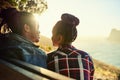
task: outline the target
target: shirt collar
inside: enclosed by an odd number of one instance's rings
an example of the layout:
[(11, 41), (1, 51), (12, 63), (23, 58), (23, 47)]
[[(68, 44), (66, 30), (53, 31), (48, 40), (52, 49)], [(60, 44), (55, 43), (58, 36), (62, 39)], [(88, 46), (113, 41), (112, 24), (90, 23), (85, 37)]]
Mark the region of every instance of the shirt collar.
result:
[(75, 48), (70, 44), (63, 44), (65, 45), (61, 45), (58, 49), (58, 50), (62, 50), (70, 48)]

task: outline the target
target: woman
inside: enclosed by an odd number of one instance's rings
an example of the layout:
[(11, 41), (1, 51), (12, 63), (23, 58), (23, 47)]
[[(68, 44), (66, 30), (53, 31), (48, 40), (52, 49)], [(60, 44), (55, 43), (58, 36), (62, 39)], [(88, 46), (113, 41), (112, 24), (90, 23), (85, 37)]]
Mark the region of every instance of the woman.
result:
[(88, 55), (89, 54), (81, 50), (76, 49), (73, 45), (72, 47), (72, 42), (76, 39), (77, 35), (77, 31), (76, 27), (79, 23), (79, 19), (76, 17), (70, 14), (66, 13), (61, 16), (61, 20), (56, 23), (53, 29), (52, 34), (52, 39), (53, 45), (58, 47), (59, 48), (55, 51), (48, 54), (47, 64), (47, 68), (51, 70), (64, 75), (78, 80), (93, 80), (94, 71), (94, 67), (91, 57)]
[(1, 44), (0, 51), (0, 57), (5, 58), (12, 58), (21, 60), (34, 65), (40, 66), (44, 68), (46, 68), (46, 55), (42, 50), (38, 49), (39, 48), (32, 43), (34, 42), (38, 42), (39, 40), (39, 27), (38, 23), (35, 19), (35, 18), (31, 13), (25, 12), (21, 12), (17, 10), (14, 8), (7, 8), (9, 9), (4, 9), (0, 12), (0, 16), (2, 19), (2, 21), (0, 27), (5, 26), (6, 26), (7, 32), (6, 34), (1, 34), (0, 39), (0, 46)]

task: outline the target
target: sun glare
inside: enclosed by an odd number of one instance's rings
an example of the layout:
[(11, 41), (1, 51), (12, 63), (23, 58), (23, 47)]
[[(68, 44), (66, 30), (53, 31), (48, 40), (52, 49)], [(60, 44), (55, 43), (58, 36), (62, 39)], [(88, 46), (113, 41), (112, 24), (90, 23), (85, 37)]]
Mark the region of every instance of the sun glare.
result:
[(41, 17), (37, 14), (32, 14), (34, 15), (36, 20), (39, 22), (39, 17)]
[(46, 16), (46, 15), (32, 14), (34, 15), (36, 20), (37, 20), (39, 24), (39, 28), (40, 34), (50, 38), (51, 36), (51, 31), (50, 26), (47, 25), (49, 25), (49, 21), (48, 20), (46, 24), (46, 19), (48, 19)]

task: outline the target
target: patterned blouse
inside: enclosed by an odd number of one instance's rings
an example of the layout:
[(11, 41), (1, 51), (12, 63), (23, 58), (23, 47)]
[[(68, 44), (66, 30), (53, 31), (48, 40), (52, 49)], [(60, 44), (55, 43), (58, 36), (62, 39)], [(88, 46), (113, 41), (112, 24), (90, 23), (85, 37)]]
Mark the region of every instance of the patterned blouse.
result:
[(53, 71), (64, 75), (75, 79), (78, 80), (93, 80), (94, 70), (94, 66), (93, 62), (91, 58), (86, 52), (79, 50), (74, 47), (70, 45), (65, 45), (59, 48), (55, 51), (51, 53), (48, 54), (47, 65), (47, 67), (48, 69)]

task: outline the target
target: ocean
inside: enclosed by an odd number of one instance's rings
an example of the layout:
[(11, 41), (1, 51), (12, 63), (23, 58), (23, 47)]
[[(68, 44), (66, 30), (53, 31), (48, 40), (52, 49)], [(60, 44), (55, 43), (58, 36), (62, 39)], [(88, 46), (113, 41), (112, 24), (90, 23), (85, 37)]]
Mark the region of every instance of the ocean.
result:
[(75, 47), (81, 50), (88, 52), (91, 57), (92, 55), (92, 58), (99, 60), (103, 62), (117, 67), (120, 68), (120, 43), (112, 42), (111, 43), (108, 39), (107, 41), (107, 38), (77, 38), (75, 42), (73, 44)]

